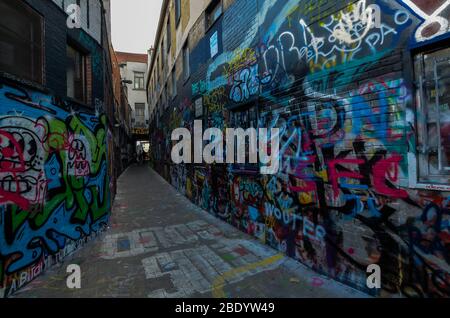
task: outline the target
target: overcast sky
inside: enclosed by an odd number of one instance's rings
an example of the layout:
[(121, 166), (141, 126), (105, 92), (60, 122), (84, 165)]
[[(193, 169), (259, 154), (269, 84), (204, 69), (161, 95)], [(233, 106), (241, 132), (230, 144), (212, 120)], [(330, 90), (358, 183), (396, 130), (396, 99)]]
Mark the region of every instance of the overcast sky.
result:
[(160, 12), (163, 0), (111, 0), (112, 12), (112, 40), (115, 51), (120, 51), (136, 53), (147, 53), (147, 50), (153, 45), (156, 34)]

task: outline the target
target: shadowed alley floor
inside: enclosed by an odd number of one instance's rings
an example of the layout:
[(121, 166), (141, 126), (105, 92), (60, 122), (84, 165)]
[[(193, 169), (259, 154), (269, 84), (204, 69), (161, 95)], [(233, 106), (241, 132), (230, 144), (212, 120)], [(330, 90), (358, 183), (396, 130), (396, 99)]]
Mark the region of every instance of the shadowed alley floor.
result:
[[(284, 257), (274, 250), (203, 211), (175, 190), (156, 173), (146, 166), (135, 166), (128, 169), (120, 179), (109, 230), (66, 259), (64, 263), (51, 269), (19, 291), (14, 297), (133, 297), (137, 298), (154, 297), (165, 297), (180, 298), (187, 297), (272, 298), (333, 297), (367, 297), (367, 295), (313, 272), (292, 259)], [(66, 287), (66, 269), (69, 264), (78, 264), (81, 268), (81, 289), (71, 290)]]

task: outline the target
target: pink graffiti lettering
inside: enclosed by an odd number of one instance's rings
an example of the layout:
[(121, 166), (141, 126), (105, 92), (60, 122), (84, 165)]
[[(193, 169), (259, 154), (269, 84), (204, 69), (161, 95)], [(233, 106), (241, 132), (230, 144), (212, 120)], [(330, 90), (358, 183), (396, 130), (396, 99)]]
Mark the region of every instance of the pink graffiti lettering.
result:
[(25, 172), (25, 162), (22, 148), (13, 135), (0, 129), (0, 142), (2, 145), (6, 141), (10, 146), (1, 148), (0, 152), (1, 156), (0, 163), (0, 173), (8, 173), (12, 174), (13, 182), (15, 185), (15, 192), (7, 191), (4, 189), (0, 188), (0, 204), (9, 203), (17, 204), (22, 209), (27, 210), (30, 206), (30, 202), (21, 195), (20, 181), (17, 174)]
[(316, 287), (320, 287), (324, 285), (324, 281), (320, 278), (318, 277), (314, 277), (311, 282), (312, 286)]
[(335, 159), (337, 160), (332, 160), (328, 162), (329, 172), (330, 181), (331, 181), (335, 198), (339, 197), (339, 180), (340, 178), (363, 179), (363, 176), (359, 173), (353, 171), (343, 172), (337, 172), (337, 165), (344, 164), (356, 165), (360, 165), (365, 162), (361, 159)]
[(315, 156), (310, 156), (307, 160), (303, 161), (300, 162), (296, 170), (296, 177), (303, 180), (304, 186), (290, 186), (290, 190), (294, 192), (313, 192), (317, 190), (317, 188), (315, 182), (310, 180), (315, 177), (314, 176), (314, 175), (309, 174), (303, 170), (309, 167), (315, 162), (316, 158)]
[(373, 179), (375, 190), (380, 194), (388, 196), (395, 198), (408, 198), (408, 193), (404, 190), (391, 188), (386, 185), (386, 178), (394, 183), (398, 181), (399, 168), (399, 164), (402, 159), (400, 155), (395, 155), (388, 159), (382, 160), (375, 164), (373, 171)]

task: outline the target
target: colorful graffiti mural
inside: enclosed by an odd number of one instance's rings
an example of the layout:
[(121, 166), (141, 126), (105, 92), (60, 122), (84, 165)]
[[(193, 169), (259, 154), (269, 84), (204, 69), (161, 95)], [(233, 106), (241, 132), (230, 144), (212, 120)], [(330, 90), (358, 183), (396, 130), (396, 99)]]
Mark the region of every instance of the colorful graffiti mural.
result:
[[(382, 270), (382, 295), (397, 294), (408, 297), (450, 297), (450, 193), (441, 191), (439, 185), (422, 189), (409, 187), (409, 157), (416, 155), (416, 128), (407, 118), (415, 109), (415, 93), (406, 68), (410, 46), (448, 36), (448, 1), (356, 1), (350, 5), (345, 1), (336, 1), (336, 5), (323, 11), (317, 7), (326, 5), (321, 0), (314, 6), (297, 0), (269, 1), (259, 0), (255, 14), (247, 18), (258, 26), (239, 34), (232, 34), (237, 47), (223, 46), (229, 49), (213, 59), (204, 60), (209, 66), (191, 70), (197, 81), (181, 95), (194, 102), (200, 92), (207, 110), (204, 120), (211, 127), (250, 127), (254, 120), (250, 114), (256, 113), (258, 127), (280, 128), (282, 170), (275, 176), (261, 176), (255, 167), (223, 165), (187, 165), (177, 166), (170, 164), (170, 119), (163, 116), (153, 131), (153, 144), (158, 155), (153, 164), (160, 173), (195, 203), (211, 213), (318, 271), (347, 284), (371, 293), (366, 286), (366, 269), (369, 264), (379, 264)], [(231, 16), (244, 4), (238, 0), (223, 14), (222, 30), (243, 22)]]
[(94, 111), (84, 111), (51, 96), (16, 85), (0, 83), (0, 291), (0, 295), (9, 296), (25, 284), (100, 233), (106, 226), (110, 213), (111, 200), (107, 158), (107, 146), (108, 130), (105, 116)]

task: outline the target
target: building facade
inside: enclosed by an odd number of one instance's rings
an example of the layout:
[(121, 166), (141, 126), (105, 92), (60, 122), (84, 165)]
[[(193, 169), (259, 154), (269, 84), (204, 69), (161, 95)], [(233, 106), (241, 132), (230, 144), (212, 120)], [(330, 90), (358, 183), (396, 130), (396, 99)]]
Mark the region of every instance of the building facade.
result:
[(132, 116), (133, 111), (128, 100), (128, 90), (121, 73), (121, 64), (116, 54), (111, 46), (112, 66), (112, 74), (115, 100), (116, 110), (114, 118), (116, 123), (114, 127), (116, 139), (115, 148), (116, 162), (118, 162), (118, 176), (132, 163), (133, 143)]
[(115, 179), (113, 154), (114, 134), (114, 97), (111, 74), (111, 61), (106, 23), (108, 12), (99, 0), (63, 1), (21, 0), (0, 0), (0, 214), (0, 297), (9, 296), (47, 269), (98, 235), (108, 224)]
[(130, 83), (125, 83), (125, 88), (132, 111), (131, 120), (131, 128), (134, 135), (148, 137), (149, 113), (145, 84), (145, 80), (148, 72), (147, 61), (148, 58), (146, 54), (140, 54), (120, 52), (116, 52), (119, 63), (122, 80), (126, 81), (130, 81)]
[[(274, 0), (215, 0), (209, 1), (165, 0), (163, 6), (147, 82), (148, 97), (151, 111), (150, 131), (152, 163), (156, 170), (193, 202), (212, 214), (319, 272), (344, 283), (373, 294), (413, 297), (448, 297), (450, 292), (450, 129), (450, 87), (449, 4), (442, 1), (396, 0), (324, 1)], [(280, 171), (275, 175), (261, 175), (257, 164), (173, 164), (171, 132), (183, 126), (193, 132), (194, 119), (202, 121), (204, 128), (245, 128), (256, 127), (280, 129)], [(382, 276), (382, 290), (371, 290), (366, 285), (368, 265), (380, 265)]]

